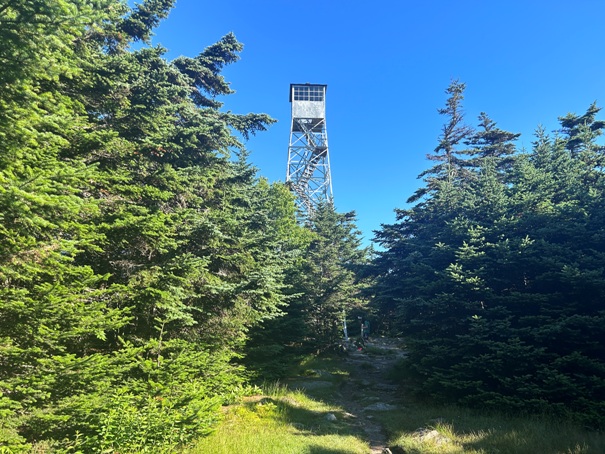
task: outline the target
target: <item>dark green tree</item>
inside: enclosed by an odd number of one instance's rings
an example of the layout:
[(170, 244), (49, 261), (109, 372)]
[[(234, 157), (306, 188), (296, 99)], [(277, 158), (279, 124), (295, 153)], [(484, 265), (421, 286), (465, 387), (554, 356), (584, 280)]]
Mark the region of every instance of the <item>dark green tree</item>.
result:
[[(561, 119), (565, 135), (552, 139), (539, 128), (532, 152), (524, 154), (515, 153), (511, 142), (516, 136), (498, 130), (486, 115), (481, 130), (469, 140), (477, 156), (473, 179), (458, 189), (459, 196), (443, 200), (443, 191), (432, 191), (422, 202), (407, 210), (398, 210), (398, 221), (377, 231), (377, 240), (384, 248), (373, 263), (375, 275), (374, 299), (384, 319), (389, 319), (394, 330), (406, 337), (409, 351), (406, 364), (413, 389), (434, 399), (485, 408), (546, 412), (595, 426), (602, 424), (605, 408), (604, 401), (605, 353), (596, 340), (603, 336), (605, 280), (603, 246), (603, 170), (598, 161), (603, 154), (597, 140), (602, 130), (594, 116), (598, 110), (592, 105), (584, 117), (569, 116)], [(592, 159), (586, 159), (588, 149)]]
[(512, 133), (499, 129), (496, 124), (486, 113), (482, 112), (479, 116), (479, 129), (465, 142), (471, 148), (466, 151), (471, 157), (467, 165), (478, 168), (485, 164), (485, 160), (490, 160), (502, 177), (509, 175), (511, 169), (513, 164), (513, 159), (516, 152), (516, 148), (514, 143), (521, 135), (517, 133)]
[(355, 212), (338, 213), (330, 203), (318, 207), (311, 216), (309, 227), (315, 236), (306, 252), (307, 260), (300, 281), (296, 283), (296, 288), (303, 294), (299, 303), (303, 305), (304, 321), (308, 330), (308, 340), (317, 348), (324, 348), (342, 338), (342, 323), (344, 315), (362, 304), (360, 293), (360, 284), (355, 270), (367, 260), (368, 250), (361, 248), (360, 234), (355, 225)]
[[(366, 284), (359, 271), (368, 259), (368, 250), (361, 247), (360, 232), (356, 229), (354, 213), (338, 213), (330, 203), (320, 206), (314, 211), (307, 224), (291, 230), (298, 239), (290, 242), (300, 246), (286, 274), (287, 291), (290, 297), (281, 317), (269, 321), (253, 331), (251, 340), (248, 346), (248, 365), (264, 378), (284, 376), (300, 356), (312, 352), (322, 352), (332, 348), (343, 336), (343, 319), (355, 310), (365, 307), (365, 299), (360, 291)], [(289, 216), (293, 221), (295, 212), (291, 206)]]
[(453, 80), (445, 91), (448, 96), (445, 107), (437, 110), (439, 114), (444, 116), (447, 120), (442, 129), (438, 144), (432, 154), (427, 154), (427, 160), (438, 162), (430, 168), (422, 172), (418, 177), (424, 179), (426, 186), (419, 189), (408, 199), (408, 203), (416, 202), (425, 196), (433, 194), (438, 191), (450, 191), (462, 181), (468, 180), (469, 175), (465, 165), (465, 159), (460, 156), (465, 153), (460, 147), (473, 132), (472, 128), (464, 124), (464, 113), (462, 103), (464, 96), (465, 84), (457, 80)]

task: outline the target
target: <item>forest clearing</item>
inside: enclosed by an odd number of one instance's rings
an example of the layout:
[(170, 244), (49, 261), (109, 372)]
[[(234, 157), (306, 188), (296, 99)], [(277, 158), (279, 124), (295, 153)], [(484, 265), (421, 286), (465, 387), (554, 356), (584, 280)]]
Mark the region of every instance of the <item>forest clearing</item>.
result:
[[(398, 145), (381, 149), (350, 147), (359, 168), (371, 165), (360, 155), (427, 156), (413, 191), (399, 194), (393, 222), (381, 222), (370, 245), (358, 227), (358, 215), (352, 208), (341, 213), (331, 192), (325, 109), (327, 84), (290, 84), (293, 107), (288, 169), (299, 178), (270, 181), (254, 164), (248, 145), (257, 135), (269, 135), (276, 119), (265, 113), (235, 113), (228, 100), (239, 97), (224, 74), (238, 65), (243, 46), (231, 31), (190, 56), (173, 57), (151, 37), (175, 6), (175, 0), (143, 0), (137, 4), (120, 0), (0, 0), (0, 453), (145, 453), (200, 452), (389, 453), (604, 453), (605, 408), (605, 123), (598, 102), (589, 102), (581, 113), (546, 112), (557, 124), (552, 132), (537, 124), (531, 142), (520, 142), (520, 133), (507, 131), (481, 109), (463, 81), (451, 78), (435, 114), (443, 124), (420, 150), (407, 143), (414, 109), (402, 110), (391, 133)], [(311, 173), (322, 164), (324, 190), (312, 201)], [(310, 154), (300, 161), (292, 158), (301, 140)], [(342, 355), (343, 337), (361, 345)], [(379, 177), (363, 180), (366, 188), (379, 188), (383, 180)], [(349, 131), (362, 140), (365, 133), (355, 122)], [(465, 102), (479, 111), (466, 115)], [(372, 204), (382, 202), (383, 195), (375, 193)]]
[(310, 357), (297, 368), (298, 375), (272, 385), (263, 386), (265, 393), (245, 398), (242, 403), (226, 408), (225, 421), (213, 434), (185, 452), (189, 454), (245, 452), (249, 453), (286, 454), (386, 454), (481, 454), (485, 453), (518, 454), (550, 453), (555, 454), (593, 454), (605, 452), (605, 436), (601, 433), (582, 430), (569, 423), (555, 421), (546, 417), (530, 416), (523, 417), (494, 412), (490, 414), (458, 407), (422, 403), (406, 395), (395, 383), (402, 378), (397, 368), (402, 352), (401, 340), (377, 337), (368, 342), (365, 350), (352, 349), (350, 354)]

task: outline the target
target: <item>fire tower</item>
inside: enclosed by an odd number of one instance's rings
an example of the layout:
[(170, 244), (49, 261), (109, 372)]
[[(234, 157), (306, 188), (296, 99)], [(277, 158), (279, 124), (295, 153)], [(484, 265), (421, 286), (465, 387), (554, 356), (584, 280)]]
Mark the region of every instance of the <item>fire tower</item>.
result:
[(332, 203), (332, 191), (325, 112), (325, 101), (327, 85), (311, 84), (290, 84), (290, 99), (292, 110), (292, 117), (288, 158), (286, 182), (290, 183), (293, 190), (298, 197), (300, 208), (309, 216), (320, 202)]

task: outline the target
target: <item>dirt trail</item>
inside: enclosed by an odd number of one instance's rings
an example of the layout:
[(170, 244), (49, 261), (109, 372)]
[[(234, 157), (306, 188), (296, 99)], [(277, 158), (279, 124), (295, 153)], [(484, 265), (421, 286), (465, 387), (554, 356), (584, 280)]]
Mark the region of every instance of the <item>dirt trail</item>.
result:
[(372, 454), (389, 452), (387, 448), (387, 434), (376, 416), (380, 412), (402, 408), (402, 403), (397, 395), (398, 387), (388, 379), (388, 373), (394, 364), (405, 355), (401, 346), (401, 341), (397, 339), (376, 337), (369, 340), (366, 344), (366, 348), (360, 350), (352, 349), (338, 361), (340, 367), (348, 372), (348, 376), (340, 381), (339, 385), (332, 387), (332, 383), (323, 378), (324, 373), (329, 375), (329, 371), (321, 371), (318, 378), (308, 378), (303, 380), (299, 377), (290, 383), (290, 387), (302, 389), (312, 395), (318, 395), (332, 405), (342, 408), (344, 412), (344, 418), (370, 445)]
[(342, 398), (337, 399), (338, 404), (351, 414), (356, 416), (359, 426), (364, 431), (371, 448), (371, 453), (383, 453), (387, 447), (387, 438), (383, 428), (374, 417), (375, 412), (388, 410), (402, 406), (396, 394), (397, 386), (386, 377), (388, 372), (396, 362), (404, 356), (399, 339), (377, 338), (367, 342), (366, 349), (359, 351), (352, 351), (345, 360), (350, 369), (350, 378), (344, 381), (340, 391)]

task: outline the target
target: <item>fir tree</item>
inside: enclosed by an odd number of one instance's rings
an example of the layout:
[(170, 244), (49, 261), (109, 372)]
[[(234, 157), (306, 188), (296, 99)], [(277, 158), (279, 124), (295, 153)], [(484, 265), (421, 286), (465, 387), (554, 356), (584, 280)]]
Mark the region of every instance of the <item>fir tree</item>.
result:
[(439, 114), (445, 116), (447, 122), (443, 125), (442, 132), (439, 138), (439, 142), (432, 154), (427, 154), (427, 159), (438, 163), (420, 174), (418, 178), (424, 178), (427, 184), (425, 188), (420, 188), (408, 199), (408, 203), (416, 202), (426, 195), (431, 195), (440, 190), (449, 190), (468, 178), (468, 172), (465, 168), (464, 160), (459, 156), (465, 152), (457, 148), (472, 134), (472, 128), (464, 124), (464, 115), (462, 104), (464, 97), (465, 84), (455, 79), (445, 91), (448, 96), (445, 107), (437, 110)]
[(491, 160), (496, 169), (503, 177), (507, 175), (513, 164), (513, 157), (516, 152), (515, 146), (513, 142), (519, 138), (520, 134), (511, 133), (497, 128), (496, 124), (486, 113), (482, 112), (479, 116), (479, 128), (465, 143), (472, 148), (466, 151), (470, 156), (474, 156), (469, 161), (468, 165), (477, 168), (481, 166), (486, 160)]
[[(561, 120), (567, 134), (551, 139), (539, 128), (531, 154), (516, 154), (510, 142), (515, 136), (498, 130), (485, 115), (483, 129), (468, 141), (477, 147), (476, 176), (458, 189), (458, 196), (445, 200), (443, 190), (429, 192), (424, 200), (408, 210), (398, 210), (398, 221), (377, 231), (377, 240), (385, 249), (374, 262), (374, 299), (384, 319), (388, 319), (394, 331), (407, 337), (408, 353), (406, 364), (412, 389), (441, 401), (452, 401), (476, 407), (548, 412), (596, 427), (602, 423), (604, 391), (600, 377), (605, 376), (604, 352), (595, 340), (602, 337), (604, 274), (602, 207), (602, 169), (582, 153), (585, 149), (599, 155), (600, 122), (592, 116), (599, 110), (592, 106), (582, 122), (572, 115)], [(502, 157), (515, 159), (505, 165)]]
[[(232, 364), (252, 326), (277, 315), (286, 300), (284, 250), (297, 250), (283, 230), (288, 228), (275, 200), (277, 189), (257, 180), (255, 170), (246, 164), (245, 146), (232, 132), (245, 138), (266, 128), (273, 120), (263, 114), (238, 115), (220, 111), (214, 96), (232, 93), (220, 73), (224, 66), (237, 61), (241, 44), (230, 34), (192, 59), (165, 60), (162, 48), (128, 49), (132, 41), (148, 40), (154, 26), (168, 14), (173, 2), (150, 0), (130, 9), (120, 2), (44, 1), (8, 3), (0, 9), (2, 49), (0, 134), (2, 138), (0, 161), (0, 339), (1, 443), (16, 451), (28, 449), (36, 441), (52, 440), (60, 449), (140, 451), (150, 446), (170, 448), (196, 434), (205, 433), (216, 418), (215, 410), (244, 380), (240, 367)], [(229, 159), (233, 149), (243, 156), (238, 164)]]

